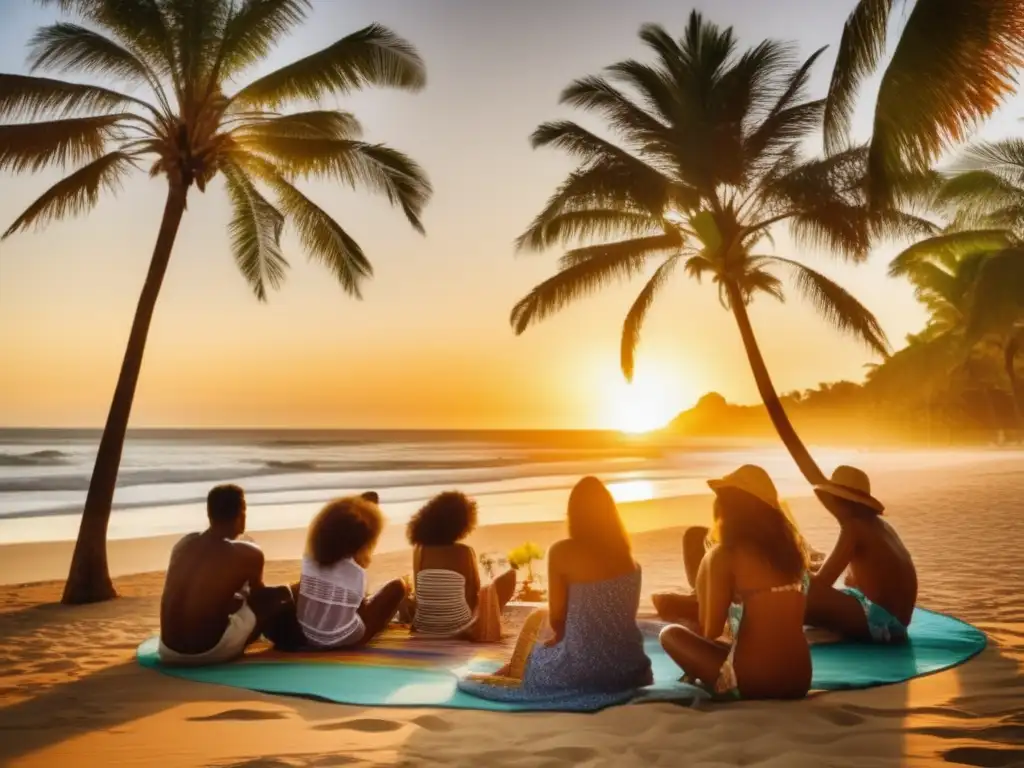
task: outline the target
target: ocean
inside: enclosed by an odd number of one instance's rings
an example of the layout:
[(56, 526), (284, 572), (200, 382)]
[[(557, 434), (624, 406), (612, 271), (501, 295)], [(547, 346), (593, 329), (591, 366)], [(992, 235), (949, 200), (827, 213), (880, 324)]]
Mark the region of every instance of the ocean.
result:
[[(587, 473), (604, 479), (619, 502), (707, 493), (705, 481), (747, 462), (761, 463), (773, 475), (783, 495), (808, 492), (787, 453), (775, 441), (691, 439), (661, 434), (633, 436), (610, 432), (572, 431), (187, 430), (132, 430), (124, 449), (109, 531), (111, 540), (188, 532), (205, 524), (205, 496), (212, 484), (235, 482), (246, 488), (250, 531), (303, 528), (326, 499), (370, 489), (377, 490), (390, 523), (404, 523), (427, 498), (442, 490), (459, 489), (478, 498), (481, 524), (561, 519), (571, 485)], [(35, 429), (0, 429), (0, 543), (74, 540), (99, 440), (99, 430)], [(865, 451), (815, 448), (815, 455), (825, 468), (849, 461), (870, 468), (896, 469), (940, 462), (959, 463), (968, 459), (963, 452)]]

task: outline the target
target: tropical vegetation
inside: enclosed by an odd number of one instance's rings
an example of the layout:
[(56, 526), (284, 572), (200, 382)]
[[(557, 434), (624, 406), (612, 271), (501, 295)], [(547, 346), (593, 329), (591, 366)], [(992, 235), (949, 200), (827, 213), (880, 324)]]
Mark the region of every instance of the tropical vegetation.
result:
[[(231, 202), (230, 248), (240, 272), (260, 301), (281, 284), (288, 266), (280, 241), (285, 224), (291, 225), (311, 259), (325, 266), (347, 294), (359, 298), (361, 285), (373, 272), (362, 248), (331, 215), (294, 185), (304, 178), (324, 178), (382, 195), (402, 210), (412, 227), (422, 232), (421, 212), (432, 191), (423, 171), (410, 157), (385, 145), (362, 141), (358, 119), (348, 112), (309, 106), (311, 102), (371, 85), (418, 90), (425, 84), (425, 66), (412, 44), (376, 23), (235, 89), (232, 85), (249, 69), (263, 61), (278, 42), (307, 17), (310, 0), (40, 0), (73, 17), (38, 29), (30, 41), (30, 74), (0, 74), (0, 170), (33, 173), (53, 165), (71, 171), (36, 200), (6, 229), (5, 237), (88, 211), (102, 194), (115, 194), (126, 176), (139, 168), (162, 180), (167, 190), (163, 216), (99, 447), (63, 600), (69, 604), (100, 600), (116, 595), (108, 571), (105, 539), (124, 441), (152, 316), (187, 202), (219, 178)], [(38, 75), (43, 71), (99, 81), (101, 85)]]
[[(568, 245), (557, 274), (538, 285), (512, 309), (511, 322), (517, 333), (603, 286), (656, 266), (626, 316), (621, 339), (621, 365), (626, 377), (632, 376), (635, 351), (649, 307), (677, 269), (696, 280), (709, 279), (717, 288), (720, 301), (736, 320), (759, 392), (776, 430), (809, 483), (821, 482), (824, 476), (793, 428), (778, 397), (754, 334), (747, 307), (758, 295), (785, 300), (786, 278), (832, 326), (857, 338), (881, 356), (890, 348), (876, 317), (844, 288), (799, 260), (774, 254), (772, 233), (786, 223), (794, 241), (854, 261), (866, 260), (871, 244), (881, 237), (912, 238), (937, 234), (935, 224), (896, 206), (870, 206), (865, 181), (869, 149), (855, 146), (823, 158), (804, 159), (801, 146), (821, 127), (827, 101), (807, 97), (808, 78), (821, 50), (800, 63), (790, 46), (770, 39), (742, 52), (731, 28), (721, 28), (694, 12), (679, 40), (657, 25), (645, 25), (639, 33), (655, 61), (625, 60), (606, 67), (604, 75), (579, 78), (563, 91), (560, 102), (603, 117), (612, 140), (569, 121), (544, 122), (532, 135), (533, 146), (561, 149), (580, 161), (517, 242), (521, 250), (539, 250)], [(908, 176), (900, 179), (902, 189), (921, 187)]]
[[(1016, 92), (1016, 71), (1024, 65), (1024, 4), (1016, 0), (857, 0), (840, 36), (824, 116), (825, 150), (831, 155), (848, 147), (855, 108), (862, 84), (881, 67), (882, 73), (874, 105), (867, 174), (869, 196), (875, 206), (890, 204), (900, 179), (909, 172), (925, 172), (947, 151), (964, 142), (983, 119), (991, 115), (1008, 95)], [(891, 32), (895, 38), (894, 46), (887, 45)]]

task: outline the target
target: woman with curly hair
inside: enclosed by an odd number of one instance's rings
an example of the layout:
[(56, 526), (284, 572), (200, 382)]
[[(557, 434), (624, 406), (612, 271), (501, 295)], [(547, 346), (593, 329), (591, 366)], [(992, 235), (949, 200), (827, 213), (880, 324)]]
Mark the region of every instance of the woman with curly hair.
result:
[(471, 639), (481, 639), (485, 619), (481, 611), (482, 600), (499, 613), (515, 592), (515, 570), (508, 570), (482, 589), (474, 550), (462, 542), (475, 528), (477, 521), (477, 506), (475, 501), (459, 491), (448, 491), (436, 495), (413, 516), (407, 527), (407, 537), (413, 547), (414, 597), (406, 602), (414, 631), (426, 634), (444, 636), (465, 636)]
[[(708, 482), (715, 494), (713, 546), (698, 564), (693, 578), (698, 590), (699, 632), (680, 625), (668, 625), (661, 633), (661, 644), (672, 659), (683, 669), (687, 676), (721, 697), (752, 699), (801, 698), (809, 691), (812, 670), (808, 644), (803, 630), (809, 580), (807, 553), (791, 519), (783, 512), (774, 483), (763, 468), (747, 464), (726, 477)], [(724, 633), (730, 642), (720, 640)]]
[(406, 594), (405, 582), (398, 579), (390, 581), (371, 597), (366, 597), (366, 571), (385, 522), (373, 492), (362, 495), (337, 499), (326, 504), (309, 525), (306, 552), (301, 564), (301, 579), (297, 589), (296, 615), (307, 644), (320, 650), (363, 645), (383, 629), (393, 617)]

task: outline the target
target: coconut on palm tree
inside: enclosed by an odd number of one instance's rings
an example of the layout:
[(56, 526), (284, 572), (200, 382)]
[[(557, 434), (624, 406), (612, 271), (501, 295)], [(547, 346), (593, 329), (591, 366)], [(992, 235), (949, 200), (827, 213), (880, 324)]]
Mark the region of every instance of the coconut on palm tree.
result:
[(63, 600), (72, 603), (107, 599), (115, 595), (107, 568), (105, 539), (123, 445), (152, 315), (190, 191), (202, 192), (219, 175), (234, 212), (228, 226), (233, 258), (259, 300), (281, 283), (288, 265), (280, 245), (284, 223), (290, 223), (311, 258), (327, 267), (348, 294), (358, 298), (362, 281), (371, 275), (371, 265), (357, 242), (324, 210), (293, 184), (306, 177), (327, 178), (384, 195), (421, 232), (420, 213), (431, 192), (422, 169), (406, 155), (383, 145), (361, 141), (359, 121), (349, 113), (328, 109), (282, 112), (286, 106), (373, 85), (416, 90), (425, 84), (424, 64), (411, 44), (380, 25), (372, 25), (234, 90), (227, 86), (264, 57), (288, 31), (306, 19), (310, 0), (40, 0), (76, 18), (40, 28), (30, 42), (30, 70), (98, 77), (109, 87), (32, 75), (0, 74), (0, 114), (8, 123), (0, 127), (0, 169), (23, 173), (55, 165), (73, 170), (29, 206), (7, 230), (4, 236), (88, 211), (102, 192), (113, 194), (126, 174), (141, 168), (167, 185), (163, 216), (99, 447)]
[(786, 223), (796, 242), (821, 247), (854, 261), (865, 260), (873, 238), (886, 235), (914, 235), (935, 231), (929, 222), (890, 208), (874, 210), (867, 206), (863, 178), (866, 150), (854, 148), (825, 159), (803, 160), (800, 145), (820, 127), (825, 101), (806, 98), (808, 75), (821, 50), (800, 64), (789, 45), (769, 40), (740, 53), (733, 31), (707, 22), (695, 11), (681, 39), (675, 40), (660, 26), (643, 26), (639, 36), (656, 57), (653, 63), (629, 60), (607, 66), (605, 75), (579, 79), (562, 92), (561, 102), (603, 116), (613, 141), (569, 121), (545, 123), (533, 133), (533, 145), (562, 149), (581, 161), (518, 241), (520, 248), (537, 250), (575, 244), (561, 259), (559, 273), (535, 287), (512, 311), (511, 321), (517, 333), (586, 294), (617, 279), (635, 276), (657, 264), (626, 317), (621, 342), (621, 365), (627, 378), (632, 375), (635, 351), (649, 306), (677, 269), (698, 280), (709, 278), (737, 323), (761, 398), (780, 436), (805, 477), (813, 484), (822, 480), (822, 473), (793, 429), (773, 385), (753, 331), (747, 307), (759, 294), (783, 301), (785, 276), (831, 325), (860, 339), (881, 355), (887, 351), (887, 340), (875, 316), (841, 286), (796, 259), (774, 254), (772, 231)]
[[(1015, 72), (1024, 65), (1024, 4), (1016, 0), (858, 0), (844, 27), (839, 44), (824, 115), (825, 147), (830, 154), (847, 148), (858, 91), (864, 80), (879, 69), (886, 54), (889, 31), (899, 31), (875, 99), (869, 157), (869, 195), (876, 205), (890, 203), (894, 184), (906, 171), (925, 172), (945, 151), (967, 139), (974, 128), (1016, 90)], [(897, 30), (892, 30), (897, 19), (901, 22)]]

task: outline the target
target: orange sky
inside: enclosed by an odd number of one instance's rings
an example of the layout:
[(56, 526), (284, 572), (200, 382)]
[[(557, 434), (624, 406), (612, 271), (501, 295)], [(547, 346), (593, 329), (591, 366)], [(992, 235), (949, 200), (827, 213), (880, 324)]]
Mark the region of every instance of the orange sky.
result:
[[(588, 300), (516, 338), (507, 324), (508, 311), (518, 298), (553, 271), (558, 253), (514, 257), (512, 243), (571, 165), (555, 151), (531, 151), (526, 137), (539, 122), (572, 114), (557, 106), (557, 94), (570, 80), (627, 56), (644, 54), (635, 34), (641, 22), (656, 21), (679, 33), (692, 5), (676, 2), (589, 0), (499, 3), (464, 0), (323, 1), (306, 27), (278, 50), (268, 68), (314, 50), (375, 19), (413, 40), (427, 61), (429, 87), (418, 95), (381, 91), (356, 95), (340, 103), (360, 116), (370, 141), (384, 141), (414, 156), (428, 171), (437, 192), (424, 217), (428, 235), (421, 238), (382, 200), (319, 184), (306, 187), (361, 243), (377, 270), (360, 303), (346, 298), (325, 270), (309, 263), (290, 233), (284, 242), (293, 267), (283, 288), (264, 306), (252, 297), (228, 253), (226, 197), (220, 185), (192, 194), (153, 323), (132, 421), (135, 426), (470, 427), (616, 427), (636, 412), (672, 414), (713, 388), (732, 400), (752, 401), (756, 393), (735, 327), (711, 288), (678, 277), (649, 317), (637, 367), (642, 392), (631, 399), (617, 372), (620, 323), (641, 281)], [(85, 426), (102, 425), (161, 213), (164, 188), (140, 173), (116, 199), (106, 198), (90, 215), (0, 242), (0, 426)], [(779, 390), (809, 387), (820, 381), (861, 377), (870, 353), (825, 327), (793, 294), (785, 306), (758, 300), (751, 312)], [(851, 2), (724, 0), (696, 5), (721, 24), (733, 24), (748, 45), (768, 36), (797, 40), (804, 54), (836, 40)], [(846, 286), (877, 313), (895, 343), (922, 324), (923, 315), (905, 284), (885, 278), (885, 266), (896, 247), (883, 248), (866, 267), (839, 266), (825, 254), (795, 250), (783, 235), (776, 252), (805, 259)], [(0, 37), (0, 71), (24, 71), (24, 40), (53, 13), (23, 3), (6, 13)], [(0, 218), (5, 225), (58, 176), (0, 177)], [(1003, 136), (1017, 127), (1009, 107), (985, 132)], [(824, 93), (832, 60), (826, 53), (815, 72), (814, 91)]]

